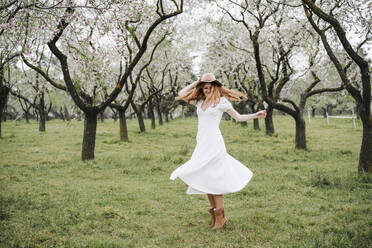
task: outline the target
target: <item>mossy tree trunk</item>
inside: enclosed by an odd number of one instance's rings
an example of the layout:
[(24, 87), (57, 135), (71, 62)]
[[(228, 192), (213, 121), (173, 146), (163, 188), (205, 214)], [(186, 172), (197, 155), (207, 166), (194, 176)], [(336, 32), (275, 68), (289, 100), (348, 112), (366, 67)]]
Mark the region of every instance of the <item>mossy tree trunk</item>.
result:
[(154, 129), (155, 129), (156, 125), (154, 110), (153, 104), (153, 100), (150, 100), (148, 103), (148, 113), (149, 117), (151, 120), (151, 128)]
[(9, 88), (5, 86), (0, 84), (0, 137), (2, 137), (2, 127), (3, 115), (5, 107), (7, 103), (9, 92)]
[(2, 66), (0, 69), (0, 137), (2, 137), (2, 126), (3, 116), (4, 110), (8, 100), (8, 96), (10, 91), (8, 87), (4, 85), (3, 80), (4, 82), (4, 71)]
[(81, 157), (83, 161), (88, 160), (93, 160), (95, 156), (95, 141), (96, 137), (97, 119), (97, 113), (85, 113), (84, 128), (83, 139), (82, 148), (82, 152)]
[(274, 131), (273, 116), (273, 107), (269, 105), (266, 110), (267, 116), (266, 114), (265, 123), (266, 135), (270, 135), (274, 134), (275, 129)]
[(295, 145), (297, 149), (303, 149), (303, 150), (307, 149), (306, 140), (306, 124), (301, 114), (298, 114), (298, 115), (295, 121), (296, 125), (295, 141)]
[(119, 128), (120, 134), (120, 140), (127, 141), (128, 141), (128, 132), (126, 118), (125, 114), (125, 110), (121, 109), (122, 110), (118, 110), (119, 114), (119, 122), (120, 130)]
[(46, 114), (45, 107), (44, 92), (41, 92), (39, 96), (39, 100), (38, 109), (40, 117), (39, 120), (39, 131), (41, 132), (45, 132), (46, 128)]
[(255, 130), (259, 130), (260, 129), (259, 126), (259, 120), (258, 119), (254, 119), (253, 122), (253, 126)]
[(146, 131), (143, 115), (143, 107), (139, 105), (136, 105), (132, 100), (131, 105), (133, 109), (136, 114), (140, 130), (140, 132), (144, 132)]
[(158, 123), (159, 125), (163, 125), (163, 119), (162, 115), (161, 108), (159, 101), (157, 101), (156, 106), (156, 110), (158, 118)]
[(363, 131), (362, 142), (360, 151), (360, 155), (358, 167), (358, 172), (367, 172), (371, 173), (372, 171), (372, 117), (371, 115), (367, 116), (368, 115), (364, 112), (363, 111), (360, 115), (362, 120), (363, 126)]
[(101, 124), (102, 123), (104, 123), (104, 111), (105, 110), (101, 111), (99, 115), (100, 115)]

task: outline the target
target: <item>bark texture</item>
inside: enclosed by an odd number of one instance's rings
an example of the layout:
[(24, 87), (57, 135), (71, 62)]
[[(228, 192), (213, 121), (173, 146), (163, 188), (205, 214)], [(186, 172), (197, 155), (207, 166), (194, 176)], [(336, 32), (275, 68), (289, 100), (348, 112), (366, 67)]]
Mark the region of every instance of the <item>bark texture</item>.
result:
[(39, 131), (41, 132), (45, 132), (46, 128), (46, 113), (45, 108), (44, 93), (42, 93), (40, 94), (39, 105), (39, 112), (40, 116), (39, 123)]
[(273, 116), (273, 108), (269, 105), (266, 110), (268, 112), (266, 112), (267, 114), (265, 119), (265, 123), (266, 135), (273, 135), (275, 130), (274, 131)]
[(97, 120), (97, 114), (95, 113), (91, 113), (89, 114), (85, 114), (84, 127), (83, 139), (82, 148), (82, 154), (81, 156), (83, 161), (88, 160), (93, 160), (95, 155), (94, 150), (95, 152), (95, 140), (96, 136)]
[(126, 120), (125, 111), (121, 110), (118, 110), (119, 114), (120, 128), (120, 139), (124, 141), (128, 141), (128, 132)]
[(2, 127), (3, 115), (5, 107), (7, 103), (9, 92), (9, 88), (0, 84), (0, 137), (2, 137)]

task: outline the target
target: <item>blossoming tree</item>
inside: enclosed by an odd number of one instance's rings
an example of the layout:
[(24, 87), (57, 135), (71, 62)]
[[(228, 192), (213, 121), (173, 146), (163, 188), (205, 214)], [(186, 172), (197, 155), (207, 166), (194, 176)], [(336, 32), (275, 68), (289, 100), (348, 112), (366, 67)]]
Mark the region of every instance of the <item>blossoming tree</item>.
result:
[[(64, 84), (60, 84), (54, 79), (48, 76), (43, 69), (27, 61), (26, 55), (24, 59), (28, 66), (37, 71), (50, 83), (56, 87), (68, 91), (75, 104), (85, 113), (84, 130), (82, 148), (82, 160), (94, 159), (94, 154), (97, 120), (97, 115), (112, 103), (121, 91), (125, 87), (132, 72), (147, 50), (151, 35), (158, 26), (169, 19), (183, 12), (183, 2), (158, 0), (155, 5), (142, 1), (89, 1), (85, 6), (79, 6), (78, 2), (68, 1), (64, 4), (60, 1), (49, 11), (54, 11), (53, 15), (48, 15), (50, 21), (45, 23), (40, 19), (42, 27), (46, 29), (48, 38), (46, 44), (50, 51), (58, 60)], [(128, 50), (126, 44), (130, 39), (135, 45), (133, 50)], [(119, 65), (121, 61), (124, 65), (123, 72), (120, 72)]]

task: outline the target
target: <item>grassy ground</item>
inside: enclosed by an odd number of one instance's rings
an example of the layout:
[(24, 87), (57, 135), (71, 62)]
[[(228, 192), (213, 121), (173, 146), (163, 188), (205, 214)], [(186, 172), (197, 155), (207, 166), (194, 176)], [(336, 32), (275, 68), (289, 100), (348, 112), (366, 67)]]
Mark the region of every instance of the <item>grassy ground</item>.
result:
[(108, 120), (98, 125), (96, 145), (96, 160), (83, 163), (80, 159), (83, 126), (81, 122), (73, 122), (69, 127), (60, 121), (47, 122), (47, 133), (38, 133), (36, 122), (31, 124), (8, 122), (3, 124), (3, 137), (0, 141), (0, 247), (372, 247), (372, 177), (356, 175), (361, 138), (361, 124), (354, 130), (350, 120), (333, 120), (328, 127), (324, 119), (313, 119), (307, 130), (309, 151), (294, 150), (294, 122), (288, 117), (275, 117), (276, 134), (272, 137), (265, 136), (264, 131), (253, 131), (251, 122), (246, 128), (231, 122), (221, 121), (221, 128), (228, 152), (252, 170), (255, 176), (244, 190), (224, 197), (229, 226), (222, 230), (212, 231), (208, 228), (209, 220), (207, 196), (190, 196), (185, 194), (186, 186), (181, 180), (169, 181), (171, 172), (190, 157), (194, 148), (197, 125), (197, 119), (178, 119), (143, 134), (138, 133), (137, 121), (129, 121), (130, 142), (120, 142), (118, 136), (118, 124)]

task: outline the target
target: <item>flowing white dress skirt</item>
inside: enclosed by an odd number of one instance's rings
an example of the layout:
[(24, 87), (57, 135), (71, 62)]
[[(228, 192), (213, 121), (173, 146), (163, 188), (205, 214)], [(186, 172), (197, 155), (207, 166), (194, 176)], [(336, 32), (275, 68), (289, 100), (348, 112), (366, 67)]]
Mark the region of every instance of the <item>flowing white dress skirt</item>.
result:
[(179, 178), (188, 185), (187, 194), (226, 194), (236, 192), (242, 190), (252, 178), (253, 174), (249, 169), (226, 152), (224, 141), (219, 128), (220, 121), (223, 113), (232, 108), (231, 104), (225, 97), (221, 97), (220, 101), (216, 106), (207, 108), (204, 112), (201, 108), (202, 100), (196, 104), (198, 117), (198, 130), (196, 139), (197, 143), (190, 160), (183, 164), (173, 171), (170, 177), (171, 181)]

